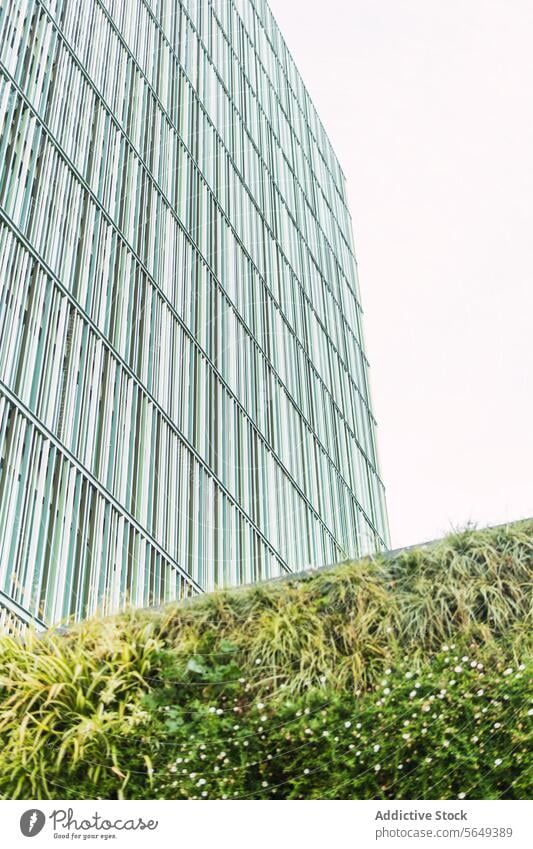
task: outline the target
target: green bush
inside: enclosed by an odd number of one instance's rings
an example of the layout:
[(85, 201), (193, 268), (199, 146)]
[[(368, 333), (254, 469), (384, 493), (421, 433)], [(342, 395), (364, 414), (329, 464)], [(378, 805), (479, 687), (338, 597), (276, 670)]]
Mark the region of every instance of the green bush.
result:
[(0, 792), (10, 798), (458, 798), (526, 798), (531, 787), (532, 708), (531, 676), (533, 521), (500, 528), (454, 534), (437, 544), (401, 553), (392, 559), (381, 556), (290, 579), (210, 595), (155, 611), (129, 611), (119, 616), (75, 625), (65, 634), (0, 639)]
[(503, 663), (478, 652), (458, 653), (457, 647), (440, 653), (421, 667), (405, 660), (386, 670), (377, 685), (355, 699), (352, 695), (323, 687), (304, 697), (248, 700), (247, 683), (237, 684), (209, 704), (199, 699), (182, 707), (173, 687), (149, 697), (160, 749), (153, 763), (167, 765), (156, 773), (152, 794), (157, 798), (417, 798), (513, 798), (527, 797), (527, 758), (531, 750), (532, 700), (526, 696), (526, 682), (532, 667), (503, 667)]

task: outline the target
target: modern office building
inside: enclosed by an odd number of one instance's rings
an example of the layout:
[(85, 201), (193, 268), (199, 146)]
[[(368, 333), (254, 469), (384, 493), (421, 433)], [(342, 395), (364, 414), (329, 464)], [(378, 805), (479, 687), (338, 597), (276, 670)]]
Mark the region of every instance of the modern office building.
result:
[(4, 0), (0, 15), (0, 605), (5, 619), (31, 617), (46, 624), (117, 608), (126, 601), (139, 605), (155, 604), (214, 587), (249, 582), (375, 550), (388, 544), (384, 493), (378, 468), (351, 229), (342, 170), (265, 0)]

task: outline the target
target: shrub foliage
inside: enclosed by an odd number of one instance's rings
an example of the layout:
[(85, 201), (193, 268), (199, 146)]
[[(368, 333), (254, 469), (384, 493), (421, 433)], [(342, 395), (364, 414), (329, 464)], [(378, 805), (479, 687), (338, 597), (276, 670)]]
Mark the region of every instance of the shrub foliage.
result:
[(8, 798), (527, 798), (532, 780), (533, 694), (531, 684), (533, 521), (482, 531), (467, 529), (431, 546), (378, 557), (244, 589), (218, 592), (160, 610), (127, 612), (113, 618), (88, 621), (66, 632), (0, 639), (0, 792)]

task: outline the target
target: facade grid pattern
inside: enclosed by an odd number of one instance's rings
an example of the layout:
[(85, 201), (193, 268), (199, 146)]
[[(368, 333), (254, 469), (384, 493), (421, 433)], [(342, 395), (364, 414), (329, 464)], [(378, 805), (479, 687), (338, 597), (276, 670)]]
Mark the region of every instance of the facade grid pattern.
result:
[(125, 600), (137, 605), (156, 604), (213, 587), (265, 579), (308, 564), (319, 565), (381, 549), (388, 541), (384, 492), (378, 469), (356, 266), (342, 171), (267, 4), (256, 0), (5, 0), (0, 15), (0, 590), (45, 623), (117, 609)]

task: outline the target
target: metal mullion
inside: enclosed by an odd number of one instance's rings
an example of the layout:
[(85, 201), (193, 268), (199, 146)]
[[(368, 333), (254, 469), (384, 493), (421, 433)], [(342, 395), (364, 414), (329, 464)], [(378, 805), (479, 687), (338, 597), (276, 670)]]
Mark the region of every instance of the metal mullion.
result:
[[(107, 213), (104, 212), (104, 214), (107, 218), (108, 217)], [(92, 195), (92, 193), (90, 189), (89, 188), (89, 193), (90, 191)], [(81, 178), (81, 179), (84, 183), (83, 178)], [(295, 482), (293, 480), (293, 486)], [(304, 495), (304, 500), (306, 500), (305, 497)], [(57, 145), (57, 142), (54, 143)], [(316, 435), (315, 433), (315, 437), (316, 439)], [(71, 168), (73, 167), (71, 166), (70, 166)], [(98, 200), (97, 203), (99, 203)], [(79, 177), (78, 179), (80, 179)], [(219, 283), (218, 285), (220, 285)], [(23, 96), (24, 98), (24, 95)]]
[[(27, 407), (24, 403), (20, 401), (3, 381), (0, 381), (0, 390), (14, 409), (18, 411), (20, 416), (26, 420), (26, 426), (31, 425), (36, 433), (43, 439), (48, 441), (63, 460), (69, 461), (92, 487), (94, 492), (103, 497), (104, 501), (108, 501), (119, 513), (126, 515), (131, 526), (153, 547), (160, 552), (165, 560), (182, 574), (190, 582), (196, 585), (196, 590), (203, 590), (171, 557), (150, 534), (147, 530), (141, 526), (129, 511), (125, 510), (123, 506), (103, 486), (94, 476), (78, 459)], [(54, 488), (50, 487), (48, 491), (53, 492)]]
[[(246, 254), (246, 250), (237, 234), (235, 232), (235, 236), (242, 249), (243, 249)], [(197, 171), (199, 170), (197, 164), (191, 159), (193, 166)], [(139, 159), (147, 173), (148, 175), (149, 173), (146, 167), (143, 162), (143, 160), (139, 158)], [(304, 296), (309, 303), (309, 299), (306, 293), (304, 292), (303, 291)], [(257, 273), (259, 274), (259, 275), (262, 280), (262, 276), (256, 266)], [(337, 406), (338, 406), (335, 401), (335, 400), (332, 395), (332, 402)], [(322, 275), (321, 270), (317, 268), (317, 269), (319, 273), (321, 277)], [(334, 344), (331, 339), (331, 343), (335, 349), (336, 351), (336, 347)], [(104, 6), (105, 14), (107, 15), (109, 14), (105, 8)], [(231, 222), (228, 221), (229, 226), (233, 228)], [(154, 185), (156, 185), (154, 180), (152, 179), (150, 175), (149, 175), (152, 180), (153, 183), (154, 181)], [(156, 187), (160, 192), (161, 190), (157, 185)], [(342, 412), (339, 407), (339, 411), (342, 416)], [(151, 86), (148, 80), (147, 81), (151, 89)], [(215, 201), (218, 205), (218, 202), (215, 197)], [(354, 438), (355, 438), (357, 442), (357, 439), (354, 433)], [(189, 235), (190, 242), (191, 241), (193, 241), (190, 237)], [(326, 329), (325, 331), (326, 335), (328, 335)], [(175, 216), (175, 212), (174, 214), (172, 209), (171, 211)], [(357, 386), (356, 387), (358, 391), (360, 391)], [(121, 38), (120, 34), (119, 33), (119, 38)], [(116, 28), (114, 24), (112, 26)], [(168, 114), (165, 110), (165, 114)], [(319, 323), (321, 323), (320, 320), (319, 318)], [(126, 49), (128, 49), (126, 44)], [(229, 156), (229, 152), (227, 151), (227, 152)], [(42, 0), (38, 1), (42, 2)], [(134, 56), (133, 59), (135, 61)], [(141, 72), (142, 74), (142, 70), (141, 68)], [(306, 352), (306, 356), (308, 356), (307, 354)], [(135, 155), (139, 156), (138, 154)], [(297, 276), (296, 279), (298, 280)], [(226, 217), (225, 214), (224, 217)], [(349, 326), (348, 329), (350, 329)], [(155, 91), (154, 94), (155, 96)], [(311, 307), (312, 309), (312, 304)], [(376, 472), (377, 474), (377, 469)]]

